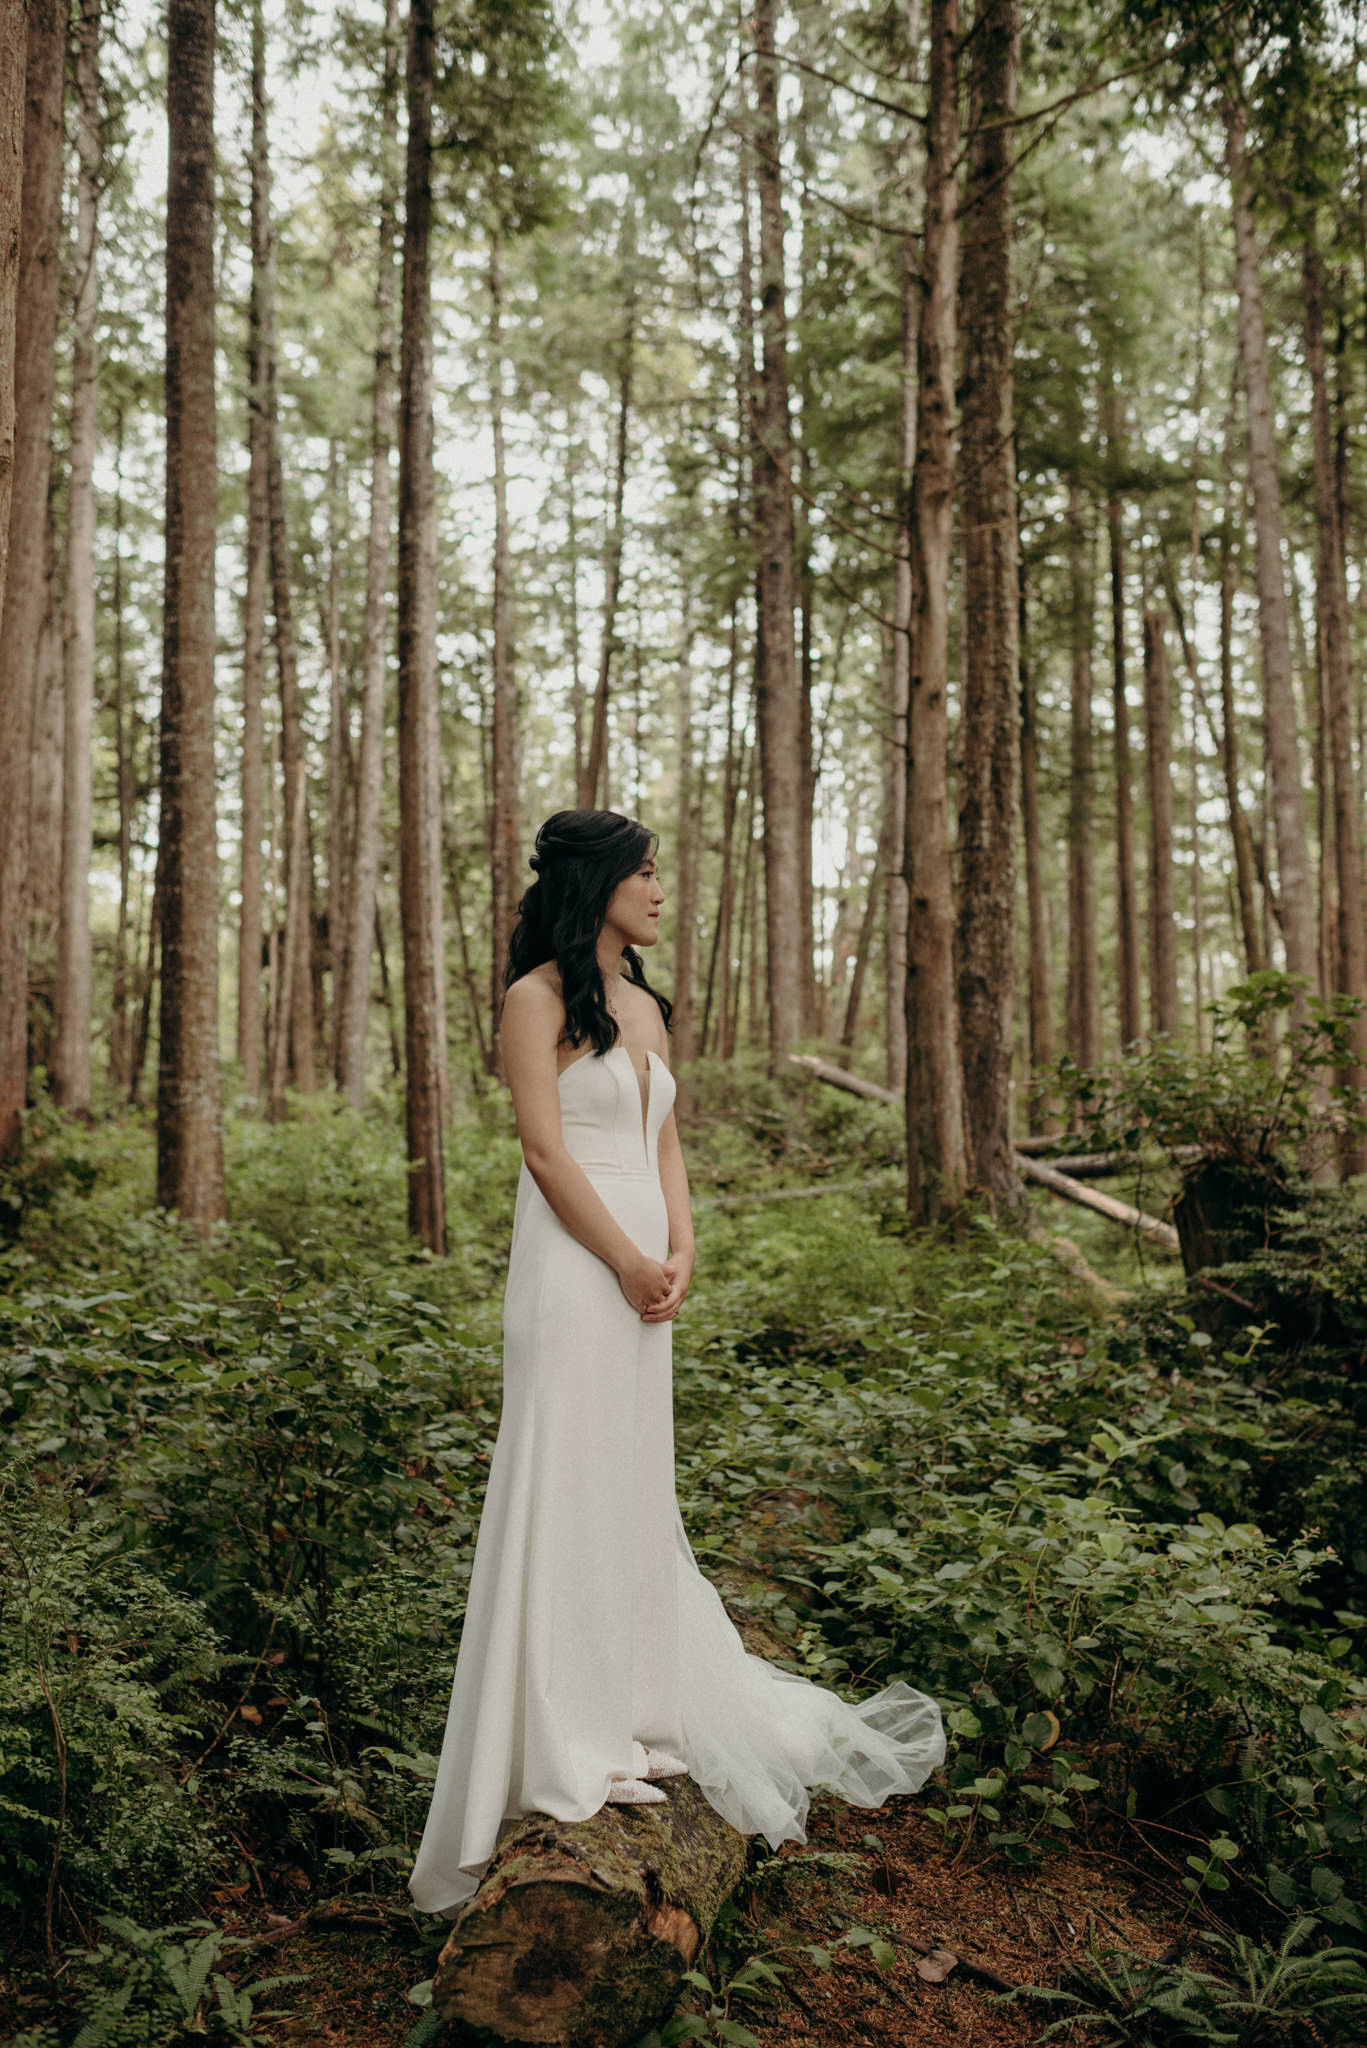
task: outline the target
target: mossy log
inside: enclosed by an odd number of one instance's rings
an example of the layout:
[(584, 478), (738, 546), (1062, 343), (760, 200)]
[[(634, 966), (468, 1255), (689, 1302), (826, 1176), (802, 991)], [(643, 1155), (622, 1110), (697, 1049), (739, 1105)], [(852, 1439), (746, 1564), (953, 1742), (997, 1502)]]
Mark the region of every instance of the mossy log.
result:
[(665, 1781), (666, 1805), (608, 1806), (585, 1822), (566, 1824), (531, 1814), (505, 1837), (481, 1887), (460, 1911), (440, 1956), (434, 1979), (434, 2004), (444, 2019), (489, 2028), (499, 2040), (571, 2048), (628, 2048), (667, 2014), (724, 1901), (740, 1882), (747, 1860), (747, 1840), (717, 1814), (691, 1779)]

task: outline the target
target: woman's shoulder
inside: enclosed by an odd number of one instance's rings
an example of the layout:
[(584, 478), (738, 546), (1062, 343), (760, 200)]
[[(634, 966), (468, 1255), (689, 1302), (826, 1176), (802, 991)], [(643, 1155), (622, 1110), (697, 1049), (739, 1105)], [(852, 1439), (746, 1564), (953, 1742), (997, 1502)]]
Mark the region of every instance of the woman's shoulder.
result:
[(540, 1016), (563, 1016), (564, 1006), (559, 970), (555, 962), (549, 961), (534, 967), (511, 984), (505, 992), (503, 1003), (504, 1011), (529, 1018)]

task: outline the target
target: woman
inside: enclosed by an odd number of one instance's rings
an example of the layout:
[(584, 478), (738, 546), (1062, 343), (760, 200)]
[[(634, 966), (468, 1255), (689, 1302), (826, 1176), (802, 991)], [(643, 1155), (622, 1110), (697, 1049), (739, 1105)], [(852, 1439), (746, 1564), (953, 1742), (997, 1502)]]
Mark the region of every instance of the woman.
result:
[(670, 1004), (647, 983), (638, 950), (656, 944), (663, 900), (652, 833), (615, 812), (567, 811), (542, 826), (511, 947), (500, 1036), (523, 1152), (504, 1308), (504, 1393), (439, 1768), (409, 1890), (420, 1910), (450, 1913), (476, 1889), (505, 1822), (529, 1811), (581, 1821), (609, 1802), (652, 1803), (666, 1798), (656, 1781), (689, 1771), (713, 1806), (743, 1832), (802, 1841), (810, 1787), (826, 1785), (863, 1807), (918, 1788), (945, 1753), (938, 1708), (900, 1681), (858, 1707), (747, 1653), (715, 1591), (698, 1571), (674, 1501), (670, 1327), (687, 1294), (694, 1258), (688, 1183), (672, 1108), (675, 1089), (666, 1058)]

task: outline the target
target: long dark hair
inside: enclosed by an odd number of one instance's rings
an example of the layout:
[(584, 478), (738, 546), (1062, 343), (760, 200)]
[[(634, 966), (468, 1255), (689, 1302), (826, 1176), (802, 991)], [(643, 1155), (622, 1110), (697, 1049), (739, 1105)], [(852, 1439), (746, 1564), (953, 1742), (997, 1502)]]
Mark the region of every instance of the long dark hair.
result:
[[(538, 831), (530, 864), (538, 877), (518, 903), (518, 920), (511, 937), (504, 988), (551, 959), (559, 969), (565, 1012), (564, 1040), (576, 1046), (590, 1040), (598, 1056), (608, 1051), (619, 1039), (618, 1027), (609, 1012), (596, 947), (610, 898), (618, 885), (654, 856), (659, 837), (635, 820), (608, 810), (567, 810), (551, 815)], [(648, 983), (639, 955), (628, 946), (622, 956), (622, 973), (652, 996), (669, 1028), (672, 1004)]]

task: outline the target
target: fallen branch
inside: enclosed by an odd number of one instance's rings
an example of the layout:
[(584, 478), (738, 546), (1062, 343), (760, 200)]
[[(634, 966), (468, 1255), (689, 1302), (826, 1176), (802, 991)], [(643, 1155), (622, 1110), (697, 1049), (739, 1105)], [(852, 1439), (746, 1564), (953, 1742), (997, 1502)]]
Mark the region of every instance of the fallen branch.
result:
[(1016, 1153), (1016, 1165), (1024, 1178), (1046, 1188), (1049, 1192), (1102, 1215), (1114, 1222), (1136, 1230), (1172, 1252), (1179, 1251), (1178, 1233), (1172, 1225), (1075, 1180), (1045, 1162)]

